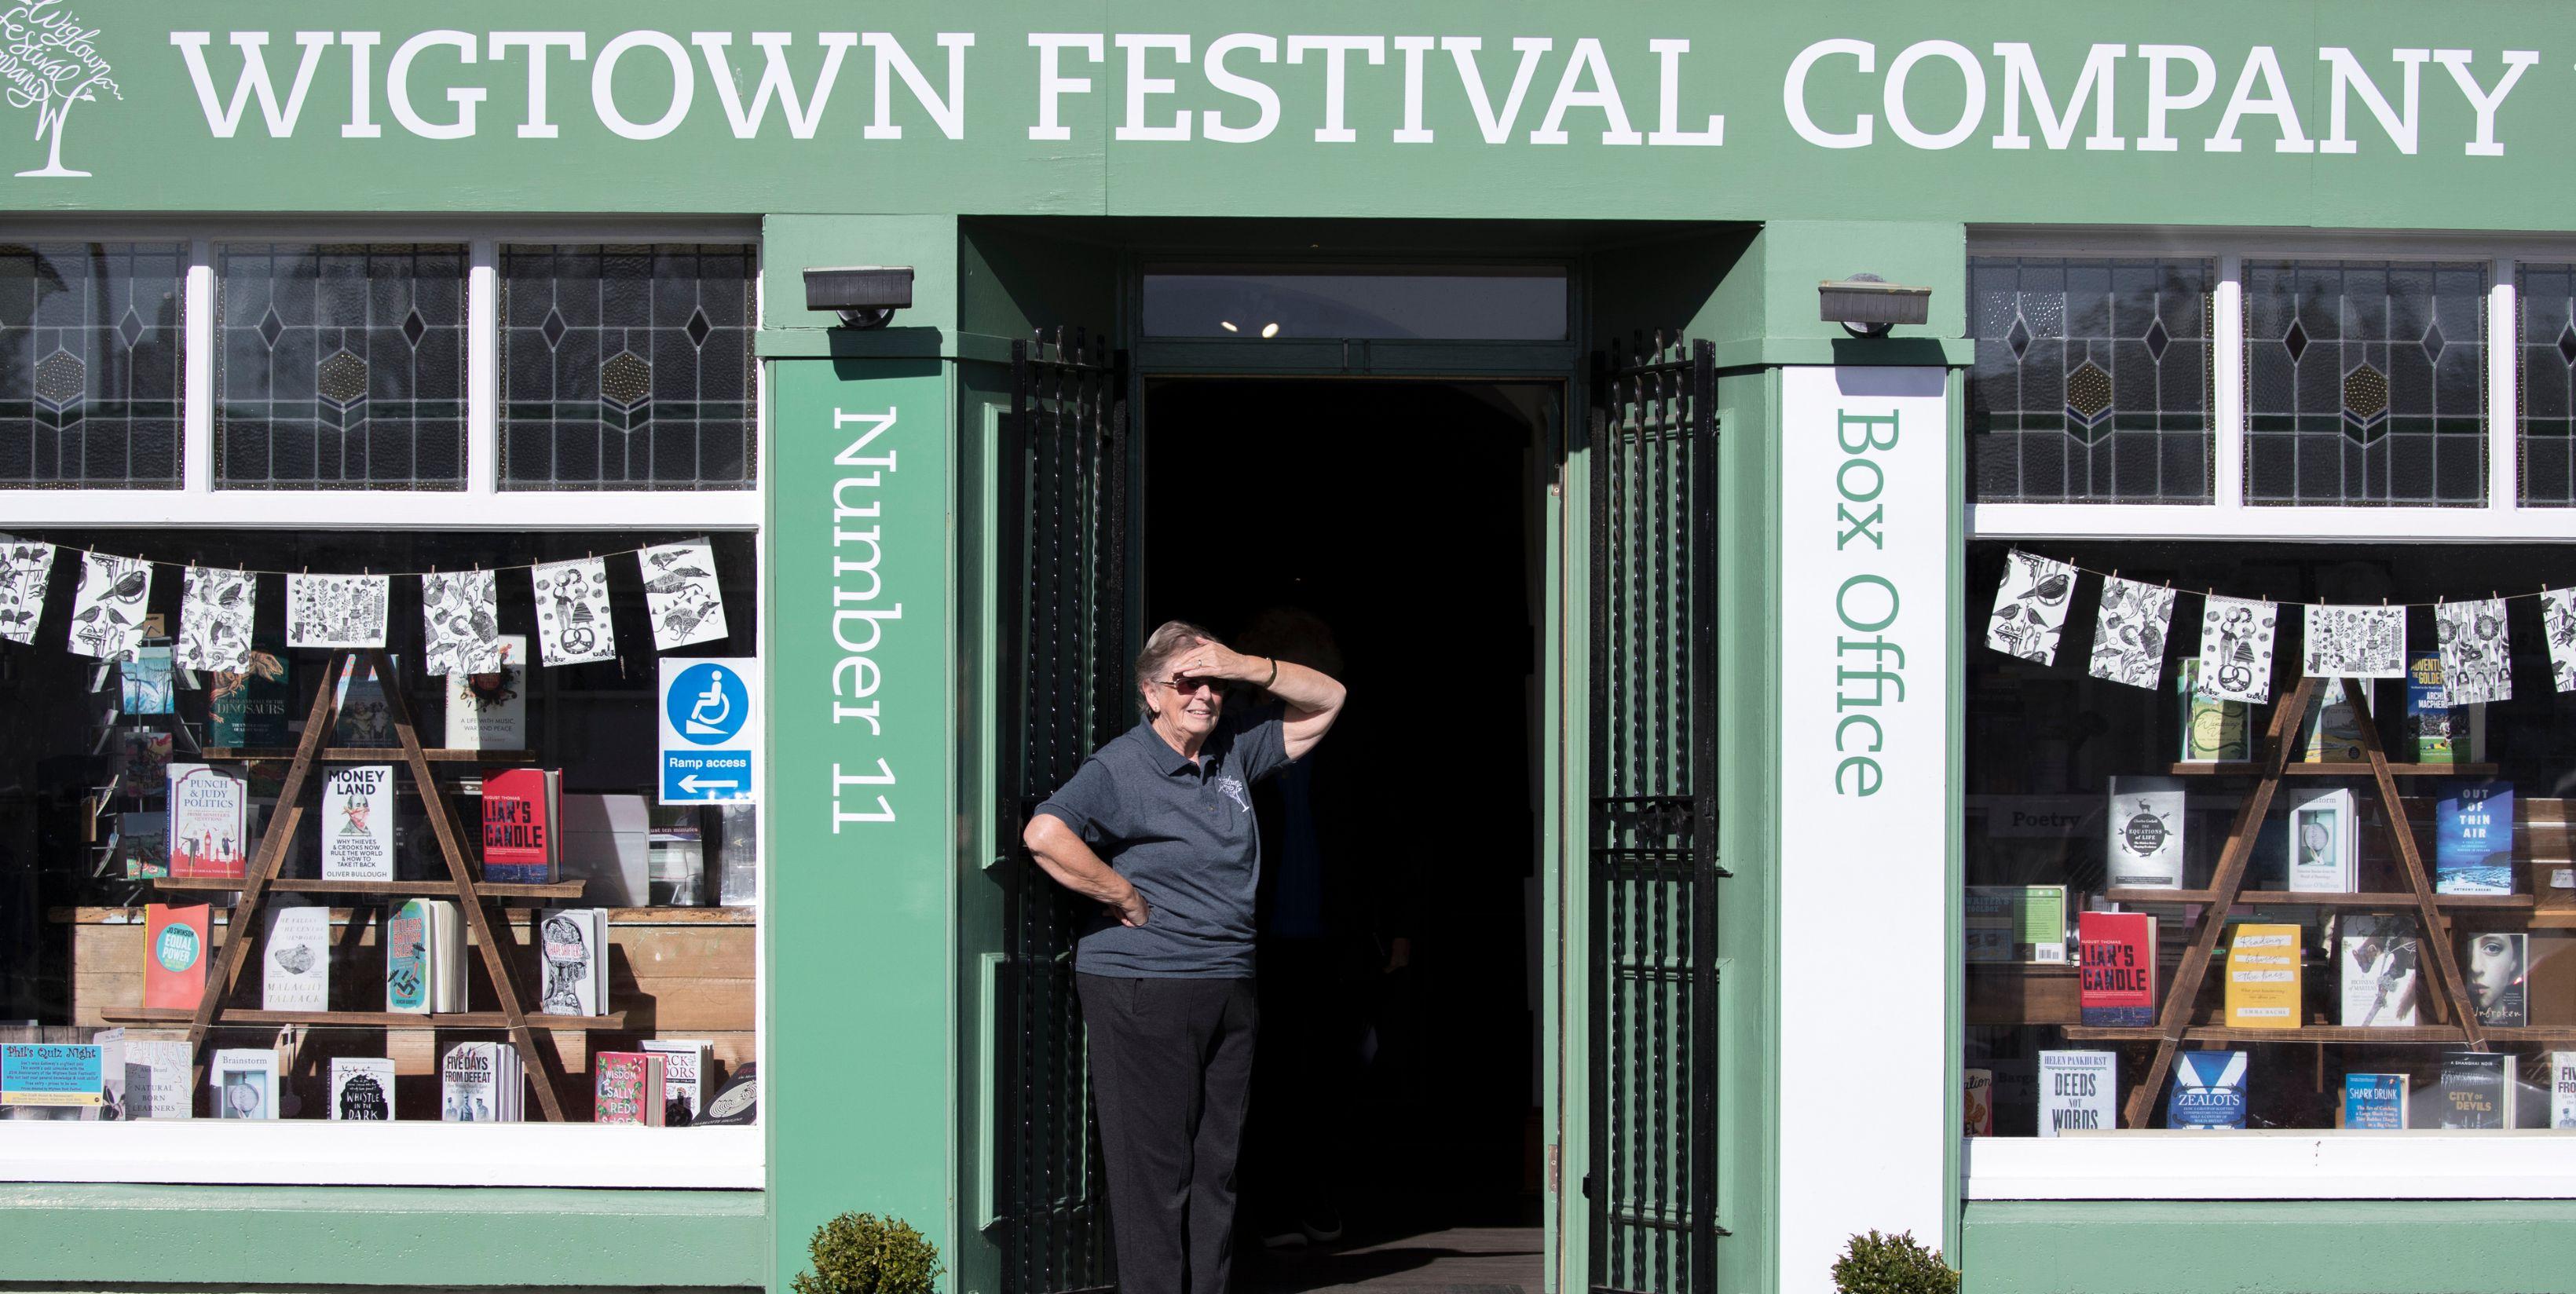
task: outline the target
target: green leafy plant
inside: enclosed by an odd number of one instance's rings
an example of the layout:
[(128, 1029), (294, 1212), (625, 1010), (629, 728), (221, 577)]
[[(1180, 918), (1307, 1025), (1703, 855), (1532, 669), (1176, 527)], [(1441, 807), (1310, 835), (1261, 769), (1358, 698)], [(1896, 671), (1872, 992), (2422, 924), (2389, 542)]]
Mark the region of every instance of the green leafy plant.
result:
[(1961, 1288), (1961, 1276), (1944, 1262), (1938, 1251), (1926, 1249), (1907, 1232), (1889, 1236), (1874, 1230), (1850, 1238), (1844, 1253), (1830, 1270), (1839, 1294), (1956, 1294)]
[(812, 1269), (792, 1277), (795, 1294), (932, 1294), (943, 1269), (936, 1245), (900, 1219), (845, 1212), (817, 1228), (809, 1247)]

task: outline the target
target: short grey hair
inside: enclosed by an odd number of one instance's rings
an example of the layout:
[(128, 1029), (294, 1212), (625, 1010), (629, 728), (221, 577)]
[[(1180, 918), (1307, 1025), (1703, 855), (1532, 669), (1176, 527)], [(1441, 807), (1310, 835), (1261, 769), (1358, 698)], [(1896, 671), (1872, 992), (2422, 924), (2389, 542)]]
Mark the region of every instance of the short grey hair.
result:
[[(1193, 640), (1217, 642), (1216, 634), (1192, 622), (1172, 620), (1164, 622), (1150, 633), (1134, 661), (1134, 681), (1140, 693), (1150, 681), (1162, 677), (1170, 662), (1188, 648)], [(1153, 713), (1140, 694), (1139, 705), (1145, 717), (1151, 718)]]

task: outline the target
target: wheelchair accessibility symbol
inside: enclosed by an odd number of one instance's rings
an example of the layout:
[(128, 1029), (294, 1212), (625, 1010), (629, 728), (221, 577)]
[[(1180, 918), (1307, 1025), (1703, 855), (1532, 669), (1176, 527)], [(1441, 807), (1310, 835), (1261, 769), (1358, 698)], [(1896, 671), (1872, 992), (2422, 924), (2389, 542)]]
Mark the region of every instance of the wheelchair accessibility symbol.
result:
[(660, 803), (752, 802), (758, 798), (761, 737), (758, 660), (749, 658), (666, 658), (660, 662), (659, 763)]
[(740, 676), (719, 664), (703, 663), (684, 668), (669, 690), (667, 700), (670, 724), (684, 740), (696, 745), (716, 745), (731, 741), (740, 730), (749, 712), (749, 695)]

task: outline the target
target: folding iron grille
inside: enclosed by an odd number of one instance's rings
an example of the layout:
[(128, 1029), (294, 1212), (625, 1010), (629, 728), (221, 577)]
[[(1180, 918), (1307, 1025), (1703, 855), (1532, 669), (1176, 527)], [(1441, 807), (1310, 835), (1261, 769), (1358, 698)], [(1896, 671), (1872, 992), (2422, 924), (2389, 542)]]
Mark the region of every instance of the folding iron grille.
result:
[(1715, 550), (1716, 439), (1713, 347), (1658, 334), (1595, 356), (1592, 423), (1590, 987), (1590, 1281), (1593, 1291), (1706, 1294), (1715, 1288), (1717, 1040), (1715, 960), (1717, 899), (1716, 802)]
[(999, 839), (1005, 844), (1006, 942), (998, 1055), (1006, 1107), (994, 1152), (1004, 1249), (1003, 1294), (1052, 1294), (1109, 1288), (1113, 1282), (1104, 1184), (1071, 961), (1080, 905), (1032, 861), (1018, 841), (1031, 811), (1076, 771), (1091, 750), (1129, 725), (1134, 715), (1123, 636), (1126, 427), (1125, 357), (1078, 332), (1070, 341), (1059, 331), (1013, 347), (1013, 406), (1000, 446), (1000, 694), (1003, 699)]

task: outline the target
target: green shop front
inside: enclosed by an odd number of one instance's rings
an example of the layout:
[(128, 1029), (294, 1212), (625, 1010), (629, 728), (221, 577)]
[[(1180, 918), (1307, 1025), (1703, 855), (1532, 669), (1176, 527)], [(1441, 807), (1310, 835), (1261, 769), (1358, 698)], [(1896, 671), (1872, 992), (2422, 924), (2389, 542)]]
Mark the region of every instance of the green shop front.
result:
[[(1850, 1236), (1911, 1231), (1983, 1291), (2576, 1288), (2576, 1218), (2557, 1055), (2576, 1047), (2570, 792), (2576, 560), (2576, 234), (2567, 233), (2576, 20), (2545, 4), (1995, 5), (1317, 6), (1213, 16), (1194, 6), (579, 6), (552, 12), (35, 0), (0, 14), (0, 69), (24, 130), (0, 164), (0, 1030), (0, 1227), (6, 1288), (787, 1288), (825, 1219), (867, 1210), (920, 1228), (959, 1294), (1070, 1294), (1115, 1286), (1068, 954), (1081, 913), (1018, 849), (1027, 812), (1134, 715), (1128, 653), (1166, 618), (1249, 634), (1286, 607), (1328, 623), (1354, 703), (1332, 743), (1368, 1017), (1347, 1034), (1273, 1015), (1294, 1121), (1256, 1140), (1246, 1193), (1316, 1169), (1522, 1242), (1522, 1287), (1685, 1294), (1823, 1291)], [(555, 833), (550, 873), (504, 880), (489, 855), (518, 773)], [(351, 770), (386, 768), (389, 877), (351, 878)], [(518, 1067), (521, 1120), (455, 1117), (456, 1056)], [(243, 838), (207, 839), (171, 768), (234, 778)], [(461, 989), (446, 1011), (398, 1013), (378, 987), (412, 956)], [(2140, 914), (2124, 1017), (2086, 981)], [(1294, 1077), (1331, 1060), (1364, 1099), (1321, 1114)], [(2505, 795), (2494, 849), (2460, 867), (2463, 810)], [(655, 1126), (628, 1081), (696, 1075)], [(216, 988), (190, 1000), (171, 924)]]

